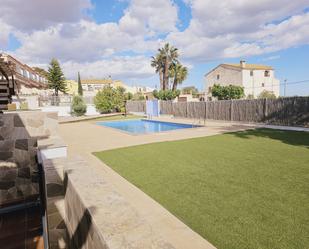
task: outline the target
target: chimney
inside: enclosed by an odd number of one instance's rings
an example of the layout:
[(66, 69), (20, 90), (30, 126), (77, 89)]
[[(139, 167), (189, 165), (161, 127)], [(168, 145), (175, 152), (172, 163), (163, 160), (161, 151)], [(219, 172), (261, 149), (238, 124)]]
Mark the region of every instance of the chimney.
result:
[(245, 60), (241, 60), (240, 62), (240, 66), (243, 68), (247, 67), (246, 66), (246, 61)]

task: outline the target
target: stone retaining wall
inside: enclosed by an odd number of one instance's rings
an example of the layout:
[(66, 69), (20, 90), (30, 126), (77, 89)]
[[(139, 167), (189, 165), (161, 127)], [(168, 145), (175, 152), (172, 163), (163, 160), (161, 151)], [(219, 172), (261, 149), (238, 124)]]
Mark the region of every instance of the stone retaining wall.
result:
[(51, 249), (58, 248), (103, 249), (118, 249), (122, 248), (143, 249), (149, 248), (154, 249), (175, 249), (170, 243), (163, 240), (160, 235), (153, 231), (151, 226), (119, 193), (96, 172), (93, 169), (89, 170), (91, 166), (81, 158), (76, 157), (72, 158), (61, 158), (43, 161), (43, 168), (45, 177), (45, 181), (47, 205), (46, 209), (47, 213), (49, 241), (49, 246)]
[(74, 244), (75, 248), (90, 249), (98, 249), (102, 248), (111, 249), (129, 248), (136, 249), (163, 249), (175, 249), (170, 243), (162, 239), (158, 233), (154, 232), (150, 224), (142, 217), (139, 214), (107, 181), (94, 170), (89, 170), (90, 166), (82, 159), (77, 162), (66, 166), (65, 174), (66, 182), (65, 206), (66, 222), (70, 237), (70, 241)]
[(57, 134), (58, 121), (57, 120), (57, 113), (44, 113), (36, 111), (31, 112), (19, 112), (0, 114), (0, 208), (11, 204), (15, 204), (29, 200), (35, 200), (39, 194), (38, 179), (38, 171), (36, 159), (37, 149), (37, 143), (38, 139), (44, 139)]

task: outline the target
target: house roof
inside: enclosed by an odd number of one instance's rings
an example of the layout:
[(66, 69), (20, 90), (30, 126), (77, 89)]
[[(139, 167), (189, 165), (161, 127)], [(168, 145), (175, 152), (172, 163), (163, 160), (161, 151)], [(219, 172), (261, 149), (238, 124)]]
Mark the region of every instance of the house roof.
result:
[(113, 82), (113, 80), (111, 79), (82, 79), (81, 82), (83, 84), (112, 84)]
[(230, 68), (238, 70), (244, 69), (247, 70), (273, 70), (273, 67), (265, 65), (255, 64), (248, 64), (246, 63), (244, 67), (239, 63), (223, 63), (212, 69), (212, 70), (205, 74), (205, 76), (206, 76), (221, 66), (226, 68)]
[(256, 70), (272, 70), (274, 69), (270, 66), (257, 64), (248, 64), (246, 63), (244, 67), (239, 63), (223, 63), (225, 64), (220, 64), (224, 66), (229, 66), (241, 69)]

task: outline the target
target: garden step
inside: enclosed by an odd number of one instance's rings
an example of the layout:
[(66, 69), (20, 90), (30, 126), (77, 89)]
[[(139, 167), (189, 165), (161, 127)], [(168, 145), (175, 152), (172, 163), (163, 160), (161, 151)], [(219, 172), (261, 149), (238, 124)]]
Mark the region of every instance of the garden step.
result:
[(7, 110), (8, 108), (7, 104), (0, 104), (0, 110)]

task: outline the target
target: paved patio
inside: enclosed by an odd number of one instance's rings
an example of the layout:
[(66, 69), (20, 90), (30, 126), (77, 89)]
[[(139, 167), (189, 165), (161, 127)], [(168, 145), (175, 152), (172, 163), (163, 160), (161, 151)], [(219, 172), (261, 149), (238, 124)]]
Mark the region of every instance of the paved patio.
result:
[[(164, 239), (168, 241), (176, 248), (193, 248), (197, 249), (208, 248), (215, 248), (199, 235), (193, 231), (165, 209), (160, 205), (115, 172), (92, 155), (92, 152), (130, 146), (158, 142), (177, 140), (205, 136), (209, 136), (217, 134), (254, 128), (256, 126), (219, 122), (206, 121), (206, 126), (196, 128), (142, 135), (132, 135), (110, 128), (98, 126), (94, 120), (87, 122), (82, 122), (65, 124), (61, 124), (59, 128), (62, 137), (68, 145), (70, 155), (78, 154), (88, 161), (91, 166), (100, 174), (114, 186), (117, 192), (124, 196), (129, 203), (139, 212)], [(172, 119), (168, 117), (160, 118), (160, 120), (203, 125), (205, 124), (196, 120), (180, 119)]]

